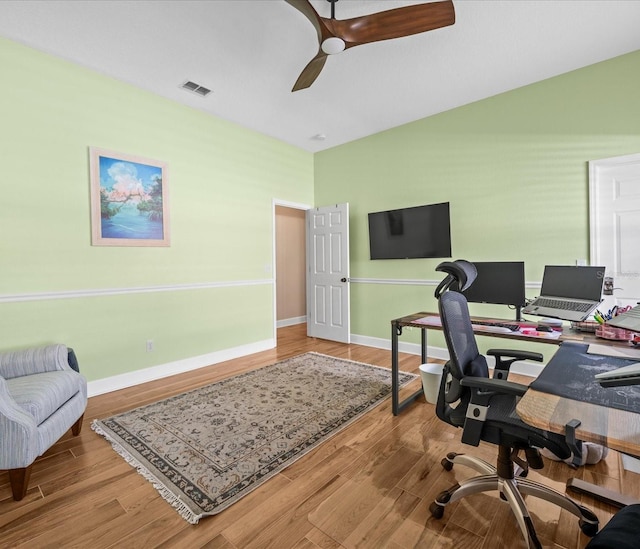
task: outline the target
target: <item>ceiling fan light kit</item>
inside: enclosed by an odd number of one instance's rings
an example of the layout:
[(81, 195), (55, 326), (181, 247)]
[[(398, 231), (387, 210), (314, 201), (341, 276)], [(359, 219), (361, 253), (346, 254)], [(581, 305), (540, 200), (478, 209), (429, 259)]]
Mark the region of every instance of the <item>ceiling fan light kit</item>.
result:
[(330, 37), (323, 41), (321, 47), (322, 51), (329, 55), (337, 54), (345, 50), (346, 45), (344, 41), (340, 38), (336, 37)]
[(335, 19), (335, 3), (339, 0), (327, 0), (331, 5), (331, 18), (321, 17), (313, 7), (309, 0), (284, 0), (302, 13), (315, 28), (319, 45), (317, 54), (305, 67), (294, 85), (292, 92), (310, 87), (320, 74), (328, 56), (339, 53), (351, 47), (379, 41), (409, 36), (452, 25), (455, 23), (455, 12), (452, 0), (446, 0), (407, 6), (343, 20)]

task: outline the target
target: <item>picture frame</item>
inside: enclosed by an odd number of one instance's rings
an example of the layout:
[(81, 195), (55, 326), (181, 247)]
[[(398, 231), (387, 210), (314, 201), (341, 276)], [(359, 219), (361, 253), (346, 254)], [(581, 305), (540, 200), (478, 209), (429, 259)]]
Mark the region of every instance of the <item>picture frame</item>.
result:
[(138, 156), (111, 151), (95, 147), (90, 147), (90, 182), (92, 246), (170, 246), (168, 180), (168, 169), (166, 163)]

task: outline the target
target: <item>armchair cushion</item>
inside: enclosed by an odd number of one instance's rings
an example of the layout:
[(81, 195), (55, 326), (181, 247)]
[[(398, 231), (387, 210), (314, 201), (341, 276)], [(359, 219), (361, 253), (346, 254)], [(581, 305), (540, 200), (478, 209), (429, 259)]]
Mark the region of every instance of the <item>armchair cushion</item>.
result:
[(59, 408), (81, 390), (81, 385), (84, 381), (79, 375), (71, 371), (55, 371), (13, 378), (6, 380), (7, 389), (16, 403), (33, 417), (37, 426), (48, 418)]

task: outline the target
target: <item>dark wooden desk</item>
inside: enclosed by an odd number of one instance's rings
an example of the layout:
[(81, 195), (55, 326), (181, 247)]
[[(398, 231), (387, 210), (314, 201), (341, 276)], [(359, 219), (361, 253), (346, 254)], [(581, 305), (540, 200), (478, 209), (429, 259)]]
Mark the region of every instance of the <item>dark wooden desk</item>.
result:
[[(421, 359), (423, 364), (427, 362), (427, 330), (443, 331), (441, 325), (425, 324), (417, 321), (425, 317), (437, 317), (439, 313), (427, 312), (419, 312), (407, 316), (392, 320), (391, 325), (392, 380), (392, 413), (397, 416), (400, 412), (423, 394), (422, 387), (414, 393), (400, 402), (399, 397), (398, 339), (405, 327), (417, 328), (421, 330)], [(596, 337), (593, 333), (576, 331), (566, 326), (560, 338), (526, 335), (518, 333), (502, 333), (487, 331), (483, 329), (474, 330), (476, 334), (512, 340), (559, 345), (565, 341), (572, 341), (588, 343), (608, 343), (607, 341)], [(515, 323), (511, 320), (481, 317), (474, 316), (471, 320), (485, 321), (489, 320), (507, 323)]]

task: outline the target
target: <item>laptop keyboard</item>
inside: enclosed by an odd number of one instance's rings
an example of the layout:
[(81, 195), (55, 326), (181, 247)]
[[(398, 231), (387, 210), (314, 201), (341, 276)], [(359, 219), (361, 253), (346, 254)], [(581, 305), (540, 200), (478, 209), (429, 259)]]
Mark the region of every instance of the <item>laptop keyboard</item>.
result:
[(581, 312), (589, 312), (593, 304), (580, 302), (574, 302), (545, 298), (538, 298), (535, 302), (535, 306), (542, 307)]
[(520, 325), (516, 323), (508, 323), (487, 321), (483, 321), (472, 319), (472, 324), (476, 325), (492, 327), (506, 328), (512, 331), (519, 331)]

